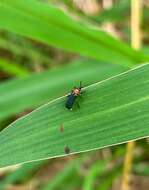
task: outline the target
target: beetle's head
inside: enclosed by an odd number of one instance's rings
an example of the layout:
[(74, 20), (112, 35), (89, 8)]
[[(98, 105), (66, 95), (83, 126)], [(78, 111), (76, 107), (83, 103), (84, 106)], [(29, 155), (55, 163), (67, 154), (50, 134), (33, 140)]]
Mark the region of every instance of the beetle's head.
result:
[(73, 91), (73, 92), (75, 95), (79, 95), (81, 90), (81, 88), (75, 88)]

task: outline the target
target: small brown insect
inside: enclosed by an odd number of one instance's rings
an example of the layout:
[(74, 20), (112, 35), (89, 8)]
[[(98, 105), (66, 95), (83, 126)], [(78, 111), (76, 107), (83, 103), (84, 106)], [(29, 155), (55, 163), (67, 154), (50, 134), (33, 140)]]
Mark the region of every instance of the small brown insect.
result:
[(66, 154), (69, 154), (70, 152), (70, 148), (67, 146), (65, 146), (64, 150)]
[(60, 132), (63, 133), (64, 131), (64, 127), (62, 123), (60, 127)]

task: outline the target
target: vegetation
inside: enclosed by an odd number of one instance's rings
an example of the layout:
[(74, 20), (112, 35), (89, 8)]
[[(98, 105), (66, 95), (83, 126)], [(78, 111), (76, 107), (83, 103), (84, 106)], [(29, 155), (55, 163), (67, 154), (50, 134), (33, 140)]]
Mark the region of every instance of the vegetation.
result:
[[(149, 113), (149, 71), (148, 38), (149, 28), (147, 24), (148, 18), (148, 5), (146, 1), (143, 10), (144, 16), (142, 20), (142, 49), (138, 50), (130, 47), (130, 11), (130, 1), (116, 1), (111, 8), (107, 9), (103, 3), (94, 0), (91, 4), (86, 0), (82, 7), (81, 1), (53, 0), (49, 1), (37, 0), (28, 0), (24, 1), (16, 0), (2, 0), (0, 6), (0, 111), (0, 189), (10, 189), (57, 190), (110, 190), (120, 190), (124, 159), (126, 152), (124, 143), (134, 140), (138, 140), (134, 149), (134, 157), (132, 165), (132, 179), (131, 188), (144, 190), (148, 189), (149, 168), (148, 159)], [(81, 80), (83, 85), (81, 98), (77, 98), (72, 111), (65, 108), (67, 96), (75, 86), (79, 86)], [(88, 9), (96, 9), (91, 13)], [(78, 101), (80, 107), (76, 106)], [(137, 180), (139, 185), (135, 186)]]

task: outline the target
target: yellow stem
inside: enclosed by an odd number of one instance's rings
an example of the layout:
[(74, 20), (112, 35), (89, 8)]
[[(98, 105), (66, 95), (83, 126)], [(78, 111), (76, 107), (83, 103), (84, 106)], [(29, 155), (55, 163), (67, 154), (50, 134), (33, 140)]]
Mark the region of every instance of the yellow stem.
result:
[[(141, 47), (141, 31), (140, 27), (142, 11), (142, 0), (131, 0), (131, 44), (133, 48), (138, 49)], [(133, 160), (133, 155), (135, 147), (135, 141), (134, 141), (127, 143), (125, 158), (124, 163), (123, 177), (122, 180), (121, 190), (130, 190), (130, 177), (132, 168)]]
[(138, 49), (141, 47), (141, 40), (142, 42), (141, 33), (141, 29), (140, 25), (142, 16), (142, 0), (131, 0), (131, 44), (133, 48)]
[(121, 190), (130, 190), (130, 177), (133, 161), (133, 154), (135, 146), (135, 141), (134, 141), (127, 143), (126, 149), (126, 153), (124, 163), (123, 175), (122, 182)]

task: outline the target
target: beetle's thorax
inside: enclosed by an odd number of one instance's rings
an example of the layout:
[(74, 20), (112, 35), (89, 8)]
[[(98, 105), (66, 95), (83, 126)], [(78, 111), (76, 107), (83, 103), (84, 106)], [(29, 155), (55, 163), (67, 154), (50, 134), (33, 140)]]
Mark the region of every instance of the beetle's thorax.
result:
[(75, 95), (79, 95), (80, 93), (80, 89), (79, 88), (75, 88), (73, 91), (73, 92)]

